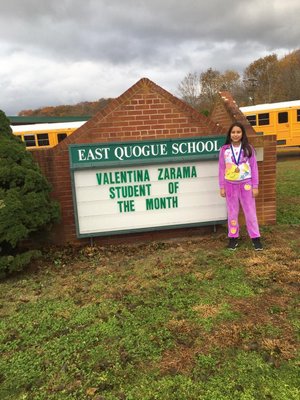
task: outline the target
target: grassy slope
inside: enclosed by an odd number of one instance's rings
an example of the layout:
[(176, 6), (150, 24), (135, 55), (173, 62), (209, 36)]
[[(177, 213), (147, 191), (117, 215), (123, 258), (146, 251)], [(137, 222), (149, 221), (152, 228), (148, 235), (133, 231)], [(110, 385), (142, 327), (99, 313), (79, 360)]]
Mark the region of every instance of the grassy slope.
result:
[(223, 248), (226, 238), (225, 228), (210, 236), (171, 242), (100, 248), (86, 248), (76, 252), (70, 248), (50, 253), (31, 271), (5, 281), (1, 284), (0, 331), (0, 398), (4, 400), (117, 399), (140, 400), (160, 399), (251, 400), (291, 400), (300, 398), (299, 361), (299, 306), (299, 262), (300, 236), (299, 213), (300, 161), (292, 160), (278, 163), (278, 226), (262, 228), (266, 250), (258, 254), (254, 252), (244, 231), (240, 248), (233, 254)]

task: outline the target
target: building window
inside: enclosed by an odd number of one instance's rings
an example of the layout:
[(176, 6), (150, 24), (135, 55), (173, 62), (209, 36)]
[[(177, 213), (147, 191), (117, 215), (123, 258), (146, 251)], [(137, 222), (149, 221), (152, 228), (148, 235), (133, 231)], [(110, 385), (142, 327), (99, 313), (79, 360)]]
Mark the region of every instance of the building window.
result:
[(26, 145), (26, 147), (32, 147), (36, 146), (35, 139), (35, 135), (24, 135), (24, 141)]
[(49, 138), (48, 133), (43, 133), (45, 134), (37, 134), (38, 146), (49, 146)]
[(57, 137), (58, 143), (65, 139), (67, 136), (67, 134), (65, 133), (61, 133), (57, 134)]
[(256, 124), (256, 115), (249, 115), (246, 117), (247, 119), (251, 125), (251, 126), (255, 126)]
[(261, 113), (263, 114), (258, 114), (258, 125), (269, 125), (269, 113)]
[(297, 109), (297, 122), (300, 122), (300, 109)]
[(278, 115), (278, 123), (287, 123), (288, 121), (288, 112), (279, 112)]

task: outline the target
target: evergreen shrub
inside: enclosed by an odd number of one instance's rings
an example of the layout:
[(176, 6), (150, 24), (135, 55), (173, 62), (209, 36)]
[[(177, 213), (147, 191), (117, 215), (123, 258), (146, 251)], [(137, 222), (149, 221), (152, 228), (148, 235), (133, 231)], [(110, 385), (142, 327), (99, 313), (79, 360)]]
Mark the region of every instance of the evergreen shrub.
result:
[(12, 133), (9, 121), (4, 112), (0, 110), (0, 277), (16, 271), (22, 271), (24, 267), (30, 263), (32, 259), (38, 257), (40, 253), (38, 249), (24, 249), (24, 241), (31, 242), (34, 235), (40, 234), (51, 227), (53, 223), (59, 219), (59, 207), (57, 203), (51, 199), (50, 195), (51, 189), (49, 184), (46, 179), (42, 174), (37, 164), (29, 151), (27, 151), (24, 143)]

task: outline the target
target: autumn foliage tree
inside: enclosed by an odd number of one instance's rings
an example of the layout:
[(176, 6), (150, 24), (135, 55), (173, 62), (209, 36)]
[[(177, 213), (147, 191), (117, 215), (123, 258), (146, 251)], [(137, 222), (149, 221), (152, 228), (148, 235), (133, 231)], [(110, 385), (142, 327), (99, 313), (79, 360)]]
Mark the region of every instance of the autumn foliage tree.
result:
[(235, 70), (228, 70), (223, 73), (217, 70), (210, 68), (198, 74), (196, 73), (190, 74), (182, 80), (178, 87), (179, 93), (183, 99), (196, 108), (200, 110), (204, 108), (210, 109), (214, 102), (216, 97), (220, 91), (225, 89), (231, 92), (233, 96), (240, 106), (296, 100), (300, 98), (300, 48), (279, 59), (276, 54), (271, 54), (254, 61), (245, 68), (242, 78)]
[(195, 73), (189, 73), (179, 85), (178, 89), (182, 99), (200, 111), (210, 110), (214, 103), (220, 89), (225, 88), (235, 94), (236, 90), (239, 86), (240, 77), (238, 73), (232, 70), (227, 70), (222, 74), (217, 70), (209, 69), (199, 74)]
[(284, 57), (279, 61), (280, 81), (280, 94), (283, 100), (296, 100), (300, 99), (300, 49), (299, 49), (292, 52)]
[(185, 102), (189, 104), (196, 109), (198, 109), (200, 105), (200, 80), (198, 74), (194, 72), (195, 73), (188, 73), (184, 78), (180, 84), (179, 83), (178, 89), (181, 95), (181, 97)]
[(279, 67), (277, 55), (273, 54), (259, 59), (250, 64), (246, 69), (244, 73), (244, 81), (249, 91), (251, 88), (247, 86), (251, 80), (256, 83), (253, 88), (254, 93), (252, 95), (256, 104), (263, 103), (271, 103), (277, 101), (278, 87), (279, 82), (280, 78)]
[(29, 241), (35, 234), (39, 233), (59, 218), (59, 208), (57, 203), (51, 200), (50, 195), (50, 187), (45, 178), (41, 173), (38, 166), (34, 161), (30, 152), (26, 150), (25, 145), (17, 137), (13, 135), (7, 118), (4, 113), (0, 109), (0, 276), (22, 270), (31, 260), (39, 255), (39, 251), (35, 249), (26, 249), (24, 246), (24, 240)]
[(53, 117), (76, 116), (91, 116), (95, 115), (98, 111), (102, 110), (112, 99), (106, 99), (102, 98), (97, 101), (91, 102), (85, 101), (87, 102), (81, 102), (77, 104), (71, 105), (50, 106), (37, 109), (33, 110), (31, 109), (19, 111), (19, 116), (37, 116), (41, 117), (42, 116)]

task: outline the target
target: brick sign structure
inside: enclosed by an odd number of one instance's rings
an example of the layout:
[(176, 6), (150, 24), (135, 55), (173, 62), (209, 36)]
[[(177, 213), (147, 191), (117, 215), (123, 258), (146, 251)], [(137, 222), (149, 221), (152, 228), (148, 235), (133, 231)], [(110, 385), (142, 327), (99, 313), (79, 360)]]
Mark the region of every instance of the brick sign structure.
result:
[[(148, 79), (144, 77), (119, 97), (114, 100), (103, 110), (54, 148), (34, 152), (34, 156), (53, 187), (53, 197), (61, 203), (62, 222), (56, 226), (52, 233), (52, 241), (59, 243), (88, 243), (90, 237), (99, 242), (128, 241), (180, 236), (198, 232), (202, 225), (219, 223), (226, 219), (225, 201), (219, 195), (217, 176), (217, 161), (219, 148), (223, 143), (227, 128), (201, 114)], [(263, 197), (265, 192), (264, 174), (274, 166), (268, 157), (268, 151), (272, 149), (265, 146), (265, 137), (260, 137), (256, 145), (264, 151), (260, 163), (260, 170), (267, 160), (267, 168), (264, 169), (260, 189)], [(261, 206), (260, 223), (264, 223), (265, 208)], [(273, 206), (273, 198), (269, 198), (268, 209)], [(220, 115), (231, 111), (224, 108)], [(274, 222), (268, 213), (268, 223)]]

